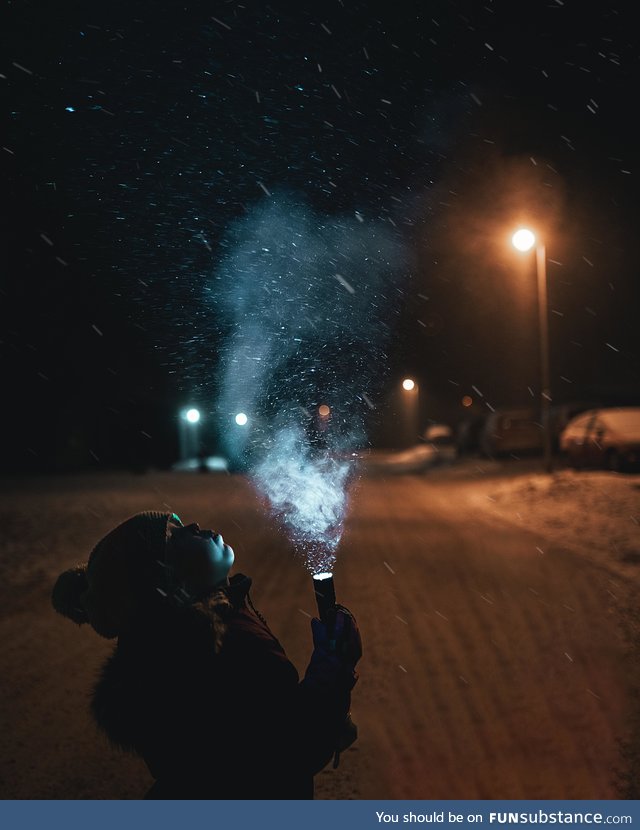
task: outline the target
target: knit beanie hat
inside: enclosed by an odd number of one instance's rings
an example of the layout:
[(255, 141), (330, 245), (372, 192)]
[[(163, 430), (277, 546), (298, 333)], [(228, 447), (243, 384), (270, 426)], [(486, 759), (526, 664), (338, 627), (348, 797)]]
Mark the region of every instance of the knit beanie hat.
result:
[(79, 624), (89, 622), (96, 632), (106, 638), (116, 637), (126, 628), (140, 602), (147, 596), (163, 592), (165, 559), (169, 520), (182, 524), (177, 514), (150, 511), (136, 514), (109, 532), (92, 550), (87, 563), (64, 572), (58, 578), (52, 591), (52, 602), (56, 611)]

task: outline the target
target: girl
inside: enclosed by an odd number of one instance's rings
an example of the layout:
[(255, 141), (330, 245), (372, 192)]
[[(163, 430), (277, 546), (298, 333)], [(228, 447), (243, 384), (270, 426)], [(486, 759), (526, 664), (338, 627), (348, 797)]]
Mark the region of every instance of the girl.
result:
[(192, 524), (185, 527), (176, 514), (148, 512), (134, 515), (103, 538), (92, 551), (87, 564), (63, 573), (57, 580), (52, 597), (55, 609), (79, 624), (87, 622), (103, 637), (118, 639), (115, 651), (104, 667), (92, 699), (92, 713), (113, 744), (142, 756), (155, 782), (145, 797), (165, 799), (300, 799), (313, 797), (313, 778), (335, 754), (355, 741), (355, 729), (349, 720), (350, 693), (356, 681), (355, 666), (361, 655), (361, 641), (354, 618), (346, 609), (339, 608), (331, 642), (323, 622), (312, 620), (314, 650), (302, 683), (282, 647), (249, 600), (250, 578), (240, 574), (227, 578), (235, 555), (219, 534)]

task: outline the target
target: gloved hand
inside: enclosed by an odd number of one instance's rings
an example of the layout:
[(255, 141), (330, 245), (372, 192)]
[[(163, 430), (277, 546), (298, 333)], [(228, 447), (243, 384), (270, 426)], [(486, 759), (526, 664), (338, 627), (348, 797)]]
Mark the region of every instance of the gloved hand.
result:
[(356, 620), (352, 613), (343, 606), (337, 604), (331, 632), (327, 631), (327, 626), (315, 617), (311, 622), (314, 646), (317, 649), (324, 649), (336, 655), (345, 664), (353, 669), (362, 656), (362, 641)]
[(362, 646), (360, 634), (354, 617), (345, 607), (337, 606), (331, 633), (326, 625), (319, 618), (313, 618), (311, 622), (314, 650), (304, 679), (316, 685), (332, 685), (336, 683), (344, 684), (349, 691), (357, 681), (355, 666), (362, 655)]

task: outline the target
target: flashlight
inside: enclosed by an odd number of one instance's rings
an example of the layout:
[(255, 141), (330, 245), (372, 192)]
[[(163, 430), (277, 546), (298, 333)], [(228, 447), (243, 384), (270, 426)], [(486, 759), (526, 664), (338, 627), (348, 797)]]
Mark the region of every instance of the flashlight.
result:
[(330, 571), (313, 575), (313, 584), (316, 597), (317, 606), (320, 620), (327, 626), (330, 641), (333, 637), (336, 615), (336, 599), (333, 575)]

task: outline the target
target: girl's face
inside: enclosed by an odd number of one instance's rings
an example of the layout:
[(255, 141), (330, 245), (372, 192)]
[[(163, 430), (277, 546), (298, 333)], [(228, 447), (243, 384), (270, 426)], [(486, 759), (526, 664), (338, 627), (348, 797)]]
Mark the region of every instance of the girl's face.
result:
[(166, 563), (172, 569), (175, 581), (192, 597), (197, 597), (225, 582), (234, 560), (233, 549), (225, 543), (221, 535), (211, 530), (201, 530), (197, 522), (184, 526), (176, 519), (170, 519), (168, 526), (168, 535), (166, 555)]

